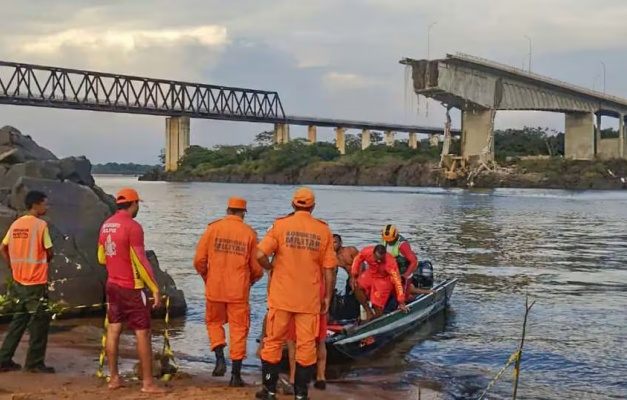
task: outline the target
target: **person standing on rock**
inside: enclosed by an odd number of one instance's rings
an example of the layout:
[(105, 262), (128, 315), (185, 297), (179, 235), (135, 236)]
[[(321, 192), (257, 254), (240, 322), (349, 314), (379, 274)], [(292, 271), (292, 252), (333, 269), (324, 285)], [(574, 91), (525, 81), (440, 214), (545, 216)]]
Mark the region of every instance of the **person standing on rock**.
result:
[[(292, 202), (295, 213), (276, 219), (258, 247), (257, 258), (264, 269), (268, 270), (272, 269), (272, 276), (268, 299), (268, 313), (266, 321), (266, 334), (261, 352), (263, 389), (255, 395), (261, 399), (276, 399), (276, 392), (280, 362), (291, 322), (295, 324), (296, 352), (296, 363), (294, 385), (296, 399), (307, 399), (309, 385), (317, 359), (316, 340), (319, 331), (320, 315), (328, 312), (330, 299), (333, 292), (334, 270), (337, 265), (337, 260), (333, 247), (333, 236), (327, 224), (311, 215), (315, 205), (315, 197), (313, 191), (307, 188), (300, 188), (294, 194)], [(321, 283), (325, 284), (324, 294), (321, 298)], [(275, 254), (271, 265), (268, 257)]]
[(229, 199), (225, 217), (209, 224), (198, 243), (193, 264), (205, 283), (206, 309), (206, 323), (211, 350), (215, 352), (216, 360), (213, 376), (224, 376), (227, 368), (224, 353), (226, 339), (223, 325), (228, 322), (230, 337), (230, 356), (232, 363), (231, 387), (240, 387), (245, 385), (241, 377), (242, 362), (246, 355), (246, 341), (249, 333), (250, 319), (249, 297), (251, 286), (263, 277), (263, 270), (256, 259), (257, 234), (244, 220), (247, 209), (247, 203), (245, 199), (234, 197)]
[(55, 373), (55, 369), (44, 364), (51, 316), (47, 309), (48, 293), (48, 264), (53, 256), (52, 244), (47, 223), (39, 217), (45, 215), (48, 207), (46, 194), (39, 191), (31, 191), (26, 194), (25, 200), (26, 214), (13, 222), (0, 246), (0, 253), (11, 269), (15, 284), (14, 289), (17, 300), (17, 314), (14, 315), (0, 350), (0, 372), (19, 370), (21, 366), (12, 360), (16, 350), (26, 329), (29, 329), (30, 339), (24, 369), (29, 372)]
[(106, 347), (110, 376), (109, 389), (116, 389), (124, 385), (119, 373), (118, 364), (119, 339), (122, 331), (122, 325), (125, 321), (128, 328), (136, 332), (137, 349), (142, 371), (142, 393), (163, 393), (167, 391), (155, 383), (152, 376), (151, 319), (151, 314), (144, 288), (148, 286), (154, 297), (153, 309), (161, 305), (161, 295), (151, 266), (146, 256), (144, 244), (144, 234), (142, 226), (134, 220), (139, 210), (140, 197), (134, 189), (126, 188), (119, 191), (116, 197), (117, 212), (103, 223), (98, 241), (98, 259), (101, 264), (106, 265), (108, 276), (106, 287), (106, 294), (108, 305), (107, 315), (109, 324), (107, 334)]

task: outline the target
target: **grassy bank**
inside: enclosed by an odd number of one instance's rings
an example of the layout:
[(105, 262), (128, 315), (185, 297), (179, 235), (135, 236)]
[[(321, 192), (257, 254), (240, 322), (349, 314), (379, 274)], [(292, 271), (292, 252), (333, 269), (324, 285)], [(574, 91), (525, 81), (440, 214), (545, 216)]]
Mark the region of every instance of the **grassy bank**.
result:
[[(300, 184), (389, 186), (466, 186), (465, 178), (455, 183), (442, 178), (438, 165), (442, 146), (431, 147), (425, 140), (415, 149), (408, 148), (407, 142), (397, 141), (393, 147), (383, 145), (381, 136), (373, 135), (371, 146), (362, 151), (360, 136), (346, 135), (346, 155), (341, 155), (334, 143), (321, 142), (309, 145), (304, 139), (297, 139), (276, 148), (272, 145), (272, 132), (263, 132), (257, 136), (254, 145), (203, 147), (191, 146), (179, 163), (177, 172), (165, 173), (156, 169), (141, 176), (141, 180), (202, 181), (244, 183)], [(491, 171), (484, 171), (474, 181), (474, 186), (483, 188), (500, 187), (562, 188), (567, 189), (623, 189), (623, 183), (619, 178), (627, 175), (627, 163), (622, 160), (571, 161), (563, 159), (563, 135), (551, 133), (546, 129), (526, 128), (522, 130), (495, 131), (495, 149), (498, 167)], [(451, 146), (450, 153), (459, 153), (459, 140), (454, 140)], [(539, 156), (547, 159), (524, 159), (525, 156)]]

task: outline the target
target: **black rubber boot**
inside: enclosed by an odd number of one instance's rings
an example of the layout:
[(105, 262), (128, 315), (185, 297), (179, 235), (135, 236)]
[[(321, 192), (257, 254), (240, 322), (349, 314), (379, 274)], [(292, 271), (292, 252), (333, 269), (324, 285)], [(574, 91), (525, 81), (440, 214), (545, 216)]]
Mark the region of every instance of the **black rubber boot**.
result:
[(295, 400), (308, 400), (308, 387), (313, 375), (315, 366), (304, 367), (298, 363), (296, 363), (295, 378), (294, 386), (295, 390)]
[(231, 379), (229, 385), (231, 387), (241, 387), (245, 386), (245, 382), (242, 380), (241, 375), (242, 360), (233, 360), (232, 363), (232, 370)]
[(261, 391), (257, 392), (255, 396), (257, 399), (268, 400), (276, 400), (277, 386), (279, 375), (279, 364), (273, 364), (263, 361), (262, 362), (262, 382), (263, 386)]
[(314, 387), (317, 389), (322, 390), (326, 390), (326, 381), (322, 380), (316, 380), (314, 383)]
[(216, 363), (212, 375), (216, 377), (221, 377), (225, 375), (227, 370), (227, 367), (224, 355), (224, 345), (219, 347), (215, 348)]

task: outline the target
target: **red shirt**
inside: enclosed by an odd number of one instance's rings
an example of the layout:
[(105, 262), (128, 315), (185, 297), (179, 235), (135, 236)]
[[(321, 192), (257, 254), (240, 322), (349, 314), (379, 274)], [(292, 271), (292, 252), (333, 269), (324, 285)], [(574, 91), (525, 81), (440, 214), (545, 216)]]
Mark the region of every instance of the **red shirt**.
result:
[(408, 260), (409, 264), (407, 269), (404, 274), (405, 278), (409, 277), (417, 268), (418, 264), (418, 260), (416, 255), (411, 248), (409, 242), (405, 241), (400, 244), (399, 249), (399, 254)]
[(351, 273), (354, 277), (358, 275), (362, 263), (367, 262), (367, 269), (364, 273), (372, 274), (376, 278), (387, 278), (395, 273), (397, 275), (399, 274), (398, 265), (394, 257), (390, 253), (386, 253), (382, 263), (377, 263), (374, 258), (374, 246), (368, 246), (361, 250), (354, 260), (351, 269)]
[(105, 221), (101, 228), (98, 243), (98, 259), (101, 264), (106, 265), (108, 276), (108, 283), (113, 283), (123, 288), (136, 289), (141, 289), (147, 286), (154, 294), (158, 287), (150, 264), (146, 256), (144, 244), (144, 233), (140, 224), (134, 220), (127, 211), (117, 211), (114, 215)]

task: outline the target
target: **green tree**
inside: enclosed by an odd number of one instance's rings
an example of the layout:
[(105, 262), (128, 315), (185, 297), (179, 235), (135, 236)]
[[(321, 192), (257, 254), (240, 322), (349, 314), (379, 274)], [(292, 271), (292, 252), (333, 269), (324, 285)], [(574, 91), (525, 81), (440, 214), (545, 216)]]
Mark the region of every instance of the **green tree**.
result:
[(165, 161), (166, 157), (165, 156), (165, 150), (163, 147), (160, 151), (159, 157), (160, 165), (165, 166)]
[(264, 146), (272, 146), (274, 143), (274, 132), (272, 131), (262, 131), (256, 135), (254, 141), (257, 145)]

